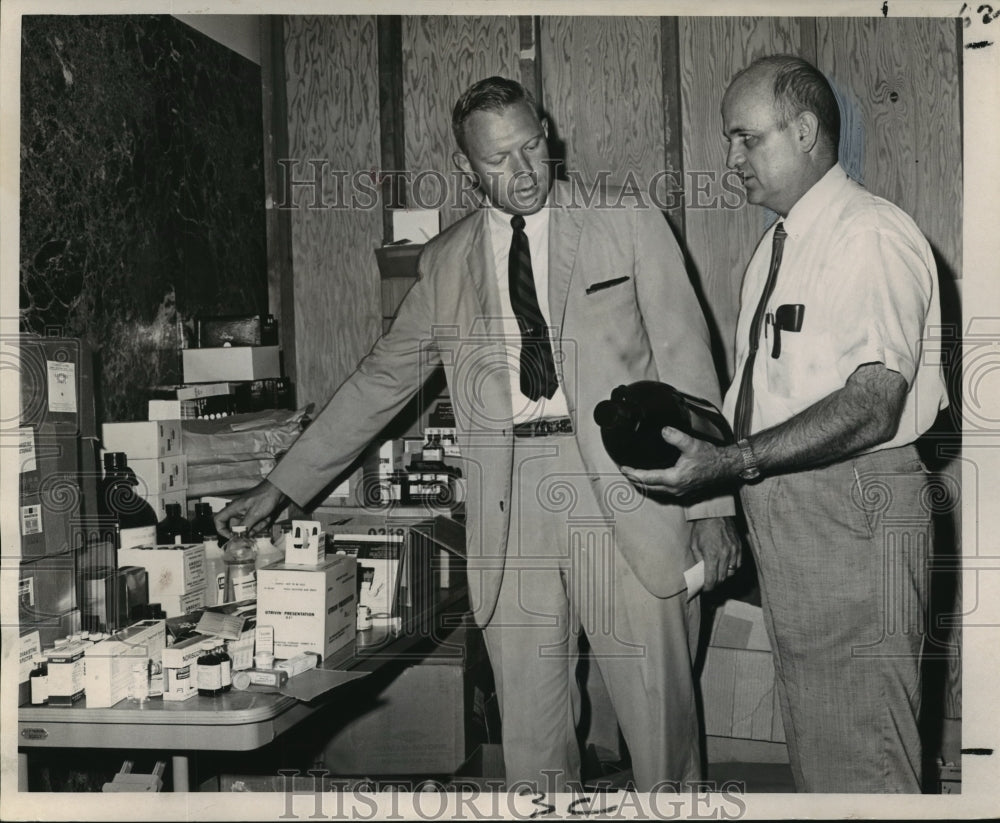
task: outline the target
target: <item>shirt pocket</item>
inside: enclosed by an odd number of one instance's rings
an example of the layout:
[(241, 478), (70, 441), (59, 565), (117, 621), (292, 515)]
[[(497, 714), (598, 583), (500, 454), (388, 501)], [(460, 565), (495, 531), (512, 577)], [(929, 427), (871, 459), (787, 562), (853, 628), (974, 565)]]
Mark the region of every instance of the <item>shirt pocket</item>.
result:
[(797, 404), (814, 402), (844, 385), (838, 374), (836, 351), (828, 333), (803, 329), (798, 332), (783, 330), (780, 334), (780, 352), (777, 358), (771, 357), (774, 341), (774, 328), (769, 328), (767, 337), (762, 340), (757, 356), (758, 361), (763, 360), (768, 392), (778, 397), (795, 400)]

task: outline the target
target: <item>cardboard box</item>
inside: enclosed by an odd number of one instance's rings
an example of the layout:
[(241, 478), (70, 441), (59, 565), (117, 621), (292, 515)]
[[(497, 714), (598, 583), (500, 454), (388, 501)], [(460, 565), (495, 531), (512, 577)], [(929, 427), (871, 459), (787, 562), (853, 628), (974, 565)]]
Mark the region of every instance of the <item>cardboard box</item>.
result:
[(289, 565), (282, 562), (273, 563), (258, 570), (257, 590), (258, 594), (257, 626), (272, 626), (274, 633), (274, 655), (286, 659), (305, 651), (317, 653), (323, 659), (354, 640), (357, 614), (356, 587), (356, 563), (354, 558), (343, 555), (331, 555), (324, 564), (316, 568)]
[(281, 377), (280, 358), (280, 350), (278, 346), (234, 346), (193, 349), (184, 349), (182, 353), (183, 363), (183, 378), (186, 383), (255, 380)]
[(102, 428), (102, 437), (104, 450), (114, 452), (123, 452), (127, 455), (130, 465), (133, 460), (164, 457), (182, 453), (182, 439), (181, 420), (163, 420), (105, 423)]
[(119, 549), (118, 554), (118, 567), (132, 565), (144, 567), (148, 573), (149, 596), (151, 602), (163, 602), (163, 598), (169, 595), (183, 595), (198, 590), (204, 590), (206, 579), (205, 549), (202, 543), (163, 545), (153, 548)]
[(47, 652), (49, 705), (71, 705), (84, 696), (85, 653), (90, 644), (81, 641), (58, 646)]
[(36, 623), (46, 621), (58, 622), (59, 616), (77, 607), (76, 564), (73, 552), (21, 562), (19, 570), (18, 597), (18, 613), (22, 622), (26, 620)]
[(92, 645), (85, 650), (85, 668), (84, 681), (88, 708), (111, 707), (128, 696), (132, 663), (137, 659), (148, 660), (159, 660), (166, 645), (165, 620), (145, 620), (123, 629), (113, 637)]
[(701, 678), (706, 735), (776, 742), (785, 742), (772, 657), (760, 607), (730, 599), (717, 610)]
[(206, 586), (181, 594), (167, 594), (150, 602), (159, 602), (167, 617), (179, 617), (202, 608), (206, 605), (215, 605), (206, 603)]
[(79, 485), (69, 480), (61, 481), (58, 487), (23, 496), (19, 501), (19, 517), (21, 544), (20, 556), (27, 559), (62, 554), (76, 548), (78, 544), (78, 531), (76, 524), (79, 518), (78, 508), (80, 495)]
[(323, 767), (335, 774), (374, 774), (387, 775), (450, 774), (455, 772), (467, 758), (468, 728), (471, 710), (471, 689), (466, 674), (463, 658), (439, 658), (432, 656), (420, 664), (406, 668), (366, 706), (352, 703), (349, 712), (351, 716), (326, 743), (322, 755)]
[(74, 435), (87, 434), (86, 428), (93, 416), (92, 364), (87, 362), (91, 355), (77, 338), (37, 337), (22, 335), (19, 342), (18, 368), (21, 388), (21, 425), (40, 426), (44, 424), (55, 426), (61, 433)]
[(129, 459), (128, 463), (135, 473), (139, 483), (137, 491), (145, 500), (152, 495), (157, 495), (184, 490), (188, 487), (187, 458), (183, 453), (166, 457), (154, 458)]

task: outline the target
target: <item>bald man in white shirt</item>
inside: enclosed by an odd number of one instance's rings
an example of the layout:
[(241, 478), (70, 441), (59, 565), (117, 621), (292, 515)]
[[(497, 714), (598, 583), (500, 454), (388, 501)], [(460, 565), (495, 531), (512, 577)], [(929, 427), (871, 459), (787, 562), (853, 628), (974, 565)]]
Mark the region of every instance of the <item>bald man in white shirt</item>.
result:
[(728, 166), (740, 173), (750, 203), (770, 208), (779, 218), (764, 235), (745, 272), (736, 340), (736, 374), (723, 406), (736, 434), (738, 444), (720, 449), (666, 428), (664, 437), (683, 451), (675, 467), (659, 472), (624, 470), (634, 483), (683, 497), (742, 480), (741, 498), (758, 567), (766, 623), (771, 637), (784, 726), (795, 783), (800, 792), (917, 792), (921, 790), (920, 663), (925, 617), (927, 561), (931, 543), (931, 503), (926, 493), (926, 471), (913, 444), (947, 403), (941, 368), (922, 357), (922, 343), (940, 322), (936, 269), (931, 249), (911, 218), (894, 205), (865, 191), (838, 166), (839, 113), (833, 92), (820, 72), (798, 57), (776, 56), (758, 60), (732, 80), (722, 106)]

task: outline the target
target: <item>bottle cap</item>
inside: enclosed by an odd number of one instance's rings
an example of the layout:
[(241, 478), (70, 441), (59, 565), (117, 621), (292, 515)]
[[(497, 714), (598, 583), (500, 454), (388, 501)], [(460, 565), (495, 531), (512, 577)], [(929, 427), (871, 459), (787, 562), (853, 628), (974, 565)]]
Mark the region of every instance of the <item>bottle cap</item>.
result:
[(106, 452), (103, 457), (104, 466), (106, 470), (121, 470), (127, 463), (126, 453), (122, 452)]

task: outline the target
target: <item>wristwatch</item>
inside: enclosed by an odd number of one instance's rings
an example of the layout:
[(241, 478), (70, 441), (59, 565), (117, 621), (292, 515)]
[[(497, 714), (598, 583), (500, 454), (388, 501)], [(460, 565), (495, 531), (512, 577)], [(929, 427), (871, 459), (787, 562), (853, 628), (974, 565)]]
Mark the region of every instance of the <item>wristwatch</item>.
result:
[(761, 477), (760, 472), (755, 454), (748, 439), (744, 438), (737, 441), (737, 445), (740, 451), (744, 468), (739, 474), (740, 478), (746, 481), (752, 481)]

